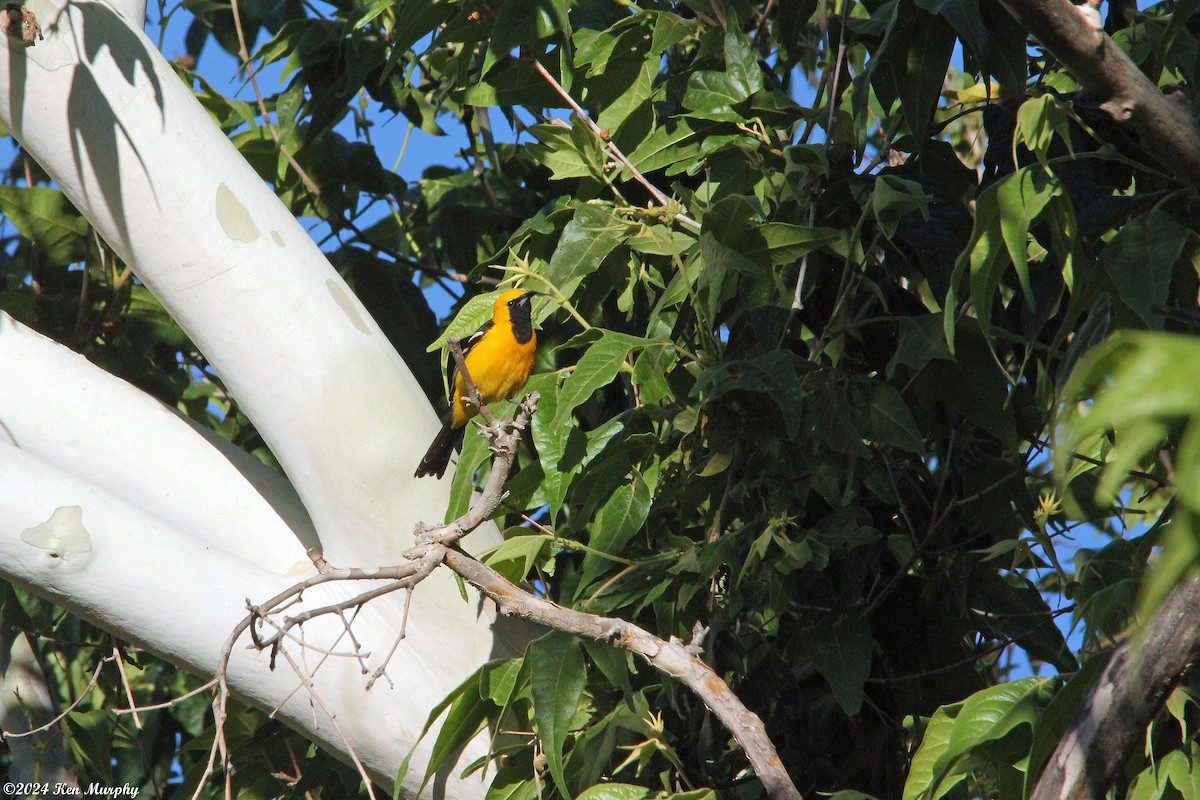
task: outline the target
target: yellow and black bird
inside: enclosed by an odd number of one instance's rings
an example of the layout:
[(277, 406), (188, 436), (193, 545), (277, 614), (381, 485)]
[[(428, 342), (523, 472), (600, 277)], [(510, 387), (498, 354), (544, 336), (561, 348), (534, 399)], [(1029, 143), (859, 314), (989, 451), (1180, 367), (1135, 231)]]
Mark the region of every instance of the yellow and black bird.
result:
[[(494, 302), (492, 318), (462, 343), (466, 368), (484, 404), (510, 398), (526, 383), (532, 368), (536, 347), (536, 335), (532, 325), (531, 300), (537, 293), (516, 289), (503, 292)], [(463, 377), (452, 363), (450, 378), (451, 387), (450, 413), (416, 470), (415, 478), (432, 474), (440, 478), (444, 473), (453, 450), (467, 421), (478, 413), (474, 406), (462, 401), (467, 393)]]

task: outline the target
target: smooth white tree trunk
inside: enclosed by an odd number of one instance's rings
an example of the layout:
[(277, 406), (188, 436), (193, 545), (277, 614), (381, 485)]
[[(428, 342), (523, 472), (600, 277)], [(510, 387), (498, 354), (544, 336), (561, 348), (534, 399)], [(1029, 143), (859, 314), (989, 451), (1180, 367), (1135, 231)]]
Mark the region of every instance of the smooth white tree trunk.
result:
[[(212, 674), (222, 643), (250, 601), (264, 600), (313, 569), (304, 549), (315, 545), (337, 567), (399, 564), (418, 520), (439, 521), (446, 507), (448, 484), (410, 477), (438, 422), (416, 382), (370, 316), (301, 227), (224, 136), (140, 29), (105, 2), (28, 0), (46, 38), (28, 47), (0, 35), (0, 118), (142, 282), (150, 288), (212, 364), (284, 467), (288, 481), (73, 353), (4, 318), (0, 326), (0, 574), (199, 674)], [(509, 653), (476, 603), (464, 603), (450, 575), (437, 573), (415, 593), (406, 640), (391, 662), (389, 677), (368, 691), (357, 660), (308, 655), (321, 705), (315, 705), (286, 666), (269, 671), (266, 656), (238, 649), (230, 675), (233, 690), (342, 754), (351, 747), (380, 781), (388, 782), (414, 742), (430, 708), (484, 660)], [(375, 664), (389, 650), (400, 623), (400, 598), (386, 598), (370, 604), (353, 629)], [(471, 799), (484, 793), (479, 781), (449, 779), (446, 795)], [(310, 642), (329, 648), (339, 632), (330, 625), (310, 625), (304, 630)], [(352, 589), (344, 587), (311, 596), (312, 603)], [(476, 533), (489, 541), (498, 538), (492, 529)]]
[[(0, 728), (9, 733), (25, 734), (43, 726), (56, 716), (49, 689), (27, 634), (21, 631), (0, 630)], [(77, 778), (69, 768), (59, 728), (52, 727), (47, 730), (28, 735), (6, 736), (5, 741), (11, 756), (11, 768), (5, 778), (16, 783), (44, 783), (78, 786)]]

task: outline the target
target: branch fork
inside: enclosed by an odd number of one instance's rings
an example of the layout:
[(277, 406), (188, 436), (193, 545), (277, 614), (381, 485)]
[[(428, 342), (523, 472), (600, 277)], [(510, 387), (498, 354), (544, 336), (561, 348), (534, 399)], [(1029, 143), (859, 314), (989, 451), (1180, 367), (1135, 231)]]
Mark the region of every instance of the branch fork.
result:
[[(311, 647), (292, 632), (319, 616), (338, 616), (351, 642), (352, 652), (322, 651), (322, 657), (351, 655), (365, 664), (366, 657), (352, 633), (351, 622), (363, 605), (378, 596), (403, 589), (410, 594), (416, 585), (443, 564), (494, 602), (501, 614), (518, 616), (553, 629), (601, 641), (639, 655), (661, 672), (674, 677), (693, 691), (739, 743), (772, 800), (803, 800), (767, 735), (761, 719), (744, 706), (721, 677), (700, 657), (707, 628), (697, 622), (688, 643), (677, 637), (663, 639), (625, 620), (585, 613), (559, 605), (519, 587), (459, 548), (456, 543), (494, 514), (506, 496), (504, 489), (521, 437), (536, 410), (539, 395), (532, 393), (521, 402), (513, 419), (497, 421), (487, 410), (468, 372), (458, 339), (449, 339), (450, 349), (463, 378), (468, 400), (485, 420), (478, 432), (489, 440), (494, 457), (491, 473), (476, 503), (460, 518), (440, 525), (418, 524), (414, 532), (416, 544), (404, 553), (408, 563), (381, 568), (336, 568), (318, 553), (309, 551), (317, 572), (258, 606), (247, 601), (248, 614), (230, 634), (218, 663), (214, 708), (218, 726), (206, 775), (197, 788), (197, 795), (214, 770), (218, 749), (223, 760), (228, 760), (222, 728), (228, 696), (227, 669), (234, 645), (243, 633), (250, 630), (253, 649), (271, 649), (271, 666), (281, 653), (301, 679), (316, 704), (321, 705), (309, 673), (305, 673), (284, 646), (287, 639)], [(343, 600), (273, 621), (271, 615), (300, 602), (304, 589), (338, 580), (387, 581), (383, 585)], [(399, 635), (383, 663), (374, 672), (366, 688), (385, 675), (387, 663), (405, 635), (408, 603)], [(264, 637), (258, 629), (265, 623), (275, 631)], [(369, 792), (373, 791), (367, 774), (359, 768)]]

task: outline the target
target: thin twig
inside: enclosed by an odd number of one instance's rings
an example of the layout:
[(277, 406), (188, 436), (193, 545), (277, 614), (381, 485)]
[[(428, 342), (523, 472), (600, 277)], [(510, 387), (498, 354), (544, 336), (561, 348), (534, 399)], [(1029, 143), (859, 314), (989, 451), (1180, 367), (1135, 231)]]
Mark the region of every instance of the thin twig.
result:
[[(336, 568), (331, 566), (318, 554), (309, 553), (320, 571), (285, 589), (258, 607), (248, 602), (250, 613), (238, 622), (223, 646), (215, 669), (217, 686), (213, 701), (215, 736), (204, 771), (197, 785), (193, 800), (197, 800), (215, 769), (218, 753), (224, 765), (228, 763), (228, 753), (225, 745), (224, 728), (230, 691), (228, 683), (228, 670), (234, 647), (244, 633), (252, 631), (252, 639), (258, 636), (252, 629), (256, 622), (292, 603), (307, 589), (330, 582), (353, 580), (378, 580), (411, 581), (414, 585), (434, 570), (441, 555), (438, 551), (429, 549), (421, 560), (392, 567), (374, 568)], [(290, 660), (290, 655), (280, 646), (274, 652), (281, 652)], [(355, 596), (343, 608), (351, 607), (359, 596)]]
[(402, 641), (406, 638), (407, 621), (410, 610), (413, 591), (411, 587), (407, 589), (404, 607), (401, 621), (400, 630), (382, 663), (378, 666), (366, 684), (368, 692), (380, 677), (388, 677), (389, 686), (395, 686), (386, 672), (391, 659), (394, 655)]
[(98, 663), (87, 685), (77, 698), (61, 713), (46, 723), (36, 728), (21, 732), (0, 731), (0, 741), (28, 737), (48, 730), (64, 719), (75, 710), (97, 685), (101, 671), (104, 665), (112, 657), (104, 657)]
[(758, 22), (756, 26), (754, 40), (755, 45), (758, 45), (767, 27), (768, 19), (774, 4), (774, 0), (768, 0), (763, 10), (758, 13)]
[(785, 769), (759, 717), (744, 706), (728, 686), (694, 651), (695, 646), (674, 637), (664, 640), (625, 620), (586, 613), (560, 606), (516, 586), (494, 570), (459, 550), (451, 548), (446, 551), (444, 564), (496, 602), (502, 614), (515, 615), (557, 630), (604, 642), (639, 655), (658, 670), (677, 679), (695, 693), (709, 710), (715, 714), (741, 746), (768, 794), (774, 800), (800, 800), (801, 795)]
[[(286, 618), (281, 624), (275, 625), (277, 632), (269, 637), (261, 638), (253, 633), (254, 627), (250, 628), (255, 647), (261, 649), (275, 647), (291, 628), (299, 626), (319, 616), (336, 615), (350, 608), (359, 606), (373, 599), (407, 587), (412, 576), (408, 576), (404, 579), (391, 582), (381, 587), (360, 593), (348, 599), (335, 602), (328, 605), (308, 610)], [(251, 612), (257, 619), (266, 619), (261, 608), (253, 608)], [(416, 571), (415, 565), (407, 564), (402, 566), (411, 568)]]
[[(672, 206), (671, 200), (638, 170), (587, 113), (566, 91), (562, 86), (546, 69), (538, 60), (531, 59), (535, 68), (543, 78), (568, 104), (580, 119), (595, 133), (611, 156), (629, 170), (634, 179), (646, 188), (662, 208), (670, 210)], [(697, 231), (701, 228), (700, 223), (681, 212), (674, 212), (673, 219)]]
[[(800, 265), (794, 288), (793, 300), (787, 317), (782, 328), (779, 341), (779, 347), (786, 341), (787, 333), (792, 324), (804, 307), (802, 294), (806, 279), (810, 253), (806, 252), (801, 258)], [(818, 185), (814, 185), (809, 207), (808, 224), (810, 228), (814, 225), (815, 220)]]
[(209, 778), (214, 774), (216, 761), (219, 754), (223, 756), (225, 752), (224, 725), (227, 718), (227, 708), (229, 691), (226, 674), (218, 667), (217, 683), (212, 706), (214, 713), (214, 738), (210, 747), (205, 769), (197, 784), (191, 800), (197, 800), (203, 792)]
[[(1171, 486), (1171, 482), (1142, 470), (1130, 469), (1126, 473), (1129, 477), (1151, 482), (1155, 484), (1156, 488), (1167, 488)], [(1075, 452), (1070, 452), (1069, 457), (1094, 466), (1107, 467), (1107, 462)], [(1040, 447), (1047, 448), (1051, 447), (1050, 443), (1044, 440), (1038, 440), (1032, 442)]]
[(125, 669), (125, 663), (120, 651), (120, 647), (114, 644), (113, 651), (113, 657), (116, 662), (122, 685), (128, 699), (135, 726), (139, 731), (142, 730), (143, 726), (133, 694), (130, 682)]
[(125, 714), (166, 709), (174, 707), (186, 700), (194, 696), (210, 690), (217, 685), (218, 681), (214, 678), (199, 687), (184, 694), (162, 703), (126, 708), (119, 708), (111, 709), (113, 713), (120, 714)]
[(322, 710), (333, 725), (346, 748), (348, 754), (362, 779), (368, 795), (371, 800), (376, 800), (373, 783), (363, 764), (342, 729), (336, 717), (324, 703), (312, 683), (312, 679), (305, 674), (287, 651), (281, 651), (297, 675), (301, 677), (302, 683), (308, 691), (314, 705)]
[(289, 148), (284, 145), (269, 115), (263, 95), (257, 81), (256, 72), (252, 66), (241, 19), (238, 0), (231, 0), (231, 8), (235, 25), (235, 30), (239, 45), (239, 55), (246, 70), (265, 124), (277, 147), (297, 173), (305, 187), (317, 198), (321, 198), (321, 193), (317, 185), (296, 160)]

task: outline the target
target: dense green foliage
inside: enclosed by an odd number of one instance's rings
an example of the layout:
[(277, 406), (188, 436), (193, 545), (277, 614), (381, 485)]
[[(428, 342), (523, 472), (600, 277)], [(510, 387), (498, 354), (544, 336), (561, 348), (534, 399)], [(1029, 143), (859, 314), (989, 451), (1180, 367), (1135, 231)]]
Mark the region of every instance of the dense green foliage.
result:
[[(688, 639), (703, 625), (705, 659), (760, 716), (802, 793), (856, 790), (881, 798), (1022, 797), (1114, 644), (1129, 634), (1148, 573), (1141, 615), (1197, 560), (1200, 401), (1185, 377), (1200, 360), (1195, 338), (1198, 243), (1193, 198), (1098, 110), (997, 4), (972, 0), (805, 1), (349, 0), (316, 10), (304, 3), (240, 5), (250, 36), (263, 29), (255, 64), (284, 61), (285, 88), (269, 98), (280, 140), (320, 189), (308, 188), (248, 106), (179, 68), (232, 139), (295, 213), (324, 222), (330, 255), (439, 403), (438, 362), (418, 345), (439, 335), (422, 288), (466, 273), (464, 306), (451, 328), (472, 331), (489, 301), (465, 302), (502, 279), (549, 295), (537, 309), (542, 345), (531, 387), (542, 399), (505, 506), (506, 540), (488, 563), (566, 606), (632, 620), (661, 636)], [(499, 732), (489, 798), (640, 798), (653, 790), (752, 799), (763, 794), (730, 734), (685, 690), (607, 646), (551, 633), (519, 659), (492, 663), (447, 700), (440, 756), (487, 724)], [(268, 459), (252, 429), (180, 331), (136, 280), (123, 274), (33, 166), (18, 160), (0, 197), (9, 227), (0, 306)], [(84, 774), (104, 774), (111, 754), (133, 782), (161, 784), (176, 757), (187, 772), (206, 747), (202, 700), (155, 716), (154, 729), (102, 714), (117, 690), (107, 685), (68, 719), (72, 754)], [(1200, 21), (1195, 5), (1112, 3), (1108, 28), (1151, 78), (1194, 101)], [(347, 773), (248, 710), (232, 736), (240, 792), (295, 796)], [(1118, 794), (1193, 797), (1200, 762), (1194, 694), (1179, 689), (1123, 775)], [(449, 116), (461, 121), (468, 169), (437, 169), (407, 183), (382, 166), (369, 138), (381, 113), (436, 134)], [(112, 644), (12, 591), (3, 608), (32, 607), (21, 629), (79, 631), (38, 644), (65, 699)], [(184, 3), (195, 57), (208, 36), (237, 52), (228, 5)], [(467, 436), (449, 516), (459, 513), (487, 465), (482, 440)], [(183, 689), (183, 679), (155, 665), (134, 686), (146, 700)], [(540, 64), (605, 132), (599, 137), (540, 73)], [(1006, 682), (1013, 661), (1028, 661), (1049, 675)], [(95, 754), (89, 725), (106, 725), (115, 749)], [(1077, 412), (1052, 458), (1059, 406)], [(1072, 533), (1094, 525), (1099, 546), (1077, 550)], [(1171, 530), (1161, 569), (1147, 570), (1163, 530)], [(1067, 643), (1055, 618), (1070, 612), (1080, 634)], [(671, 199), (659, 206), (635, 170)], [(292, 787), (269, 775), (298, 771), (305, 779)]]

